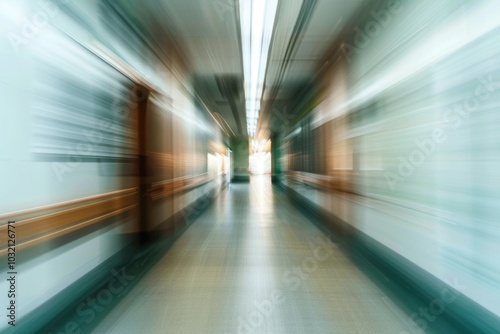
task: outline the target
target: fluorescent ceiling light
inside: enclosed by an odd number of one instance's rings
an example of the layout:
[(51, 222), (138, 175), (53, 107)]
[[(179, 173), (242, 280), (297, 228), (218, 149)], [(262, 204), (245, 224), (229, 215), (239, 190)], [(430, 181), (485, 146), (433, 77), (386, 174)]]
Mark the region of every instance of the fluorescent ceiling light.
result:
[(270, 43), (277, 9), (278, 0), (240, 0), (240, 14), (242, 41), (242, 47), (244, 71), (245, 97), (246, 103), (247, 124), (250, 124), (250, 120), (256, 120), (248, 126), (248, 132), (251, 137), (255, 134), (256, 126), (256, 122), (260, 109), (260, 102), (262, 97), (265, 73), (266, 69)]

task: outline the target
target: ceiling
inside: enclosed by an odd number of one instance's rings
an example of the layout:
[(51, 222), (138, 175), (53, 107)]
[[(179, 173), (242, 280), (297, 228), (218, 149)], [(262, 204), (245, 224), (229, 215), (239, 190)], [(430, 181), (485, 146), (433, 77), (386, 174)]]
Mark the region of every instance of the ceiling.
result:
[[(140, 31), (156, 41), (156, 48), (165, 48), (166, 41), (163, 35), (167, 34), (181, 45), (185, 53), (194, 90), (224, 130), (229, 136), (246, 137), (247, 133), (245, 106), (242, 54), (239, 21), (239, 7), (238, 0), (144, 0), (140, 1), (128, 0), (120, 2), (121, 9), (128, 21), (137, 26)], [(268, 61), (261, 111), (257, 131), (258, 137), (269, 137), (274, 128), (273, 122), (294, 118), (293, 104), (312, 84), (326, 52), (334, 45), (340, 43), (339, 36), (367, 0), (279, 0), (277, 13)]]

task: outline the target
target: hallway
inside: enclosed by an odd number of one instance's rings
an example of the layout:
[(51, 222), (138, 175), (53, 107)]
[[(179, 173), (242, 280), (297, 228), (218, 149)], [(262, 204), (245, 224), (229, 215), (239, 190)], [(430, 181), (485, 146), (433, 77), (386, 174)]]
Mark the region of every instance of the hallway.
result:
[(0, 199), (0, 302), (4, 310), (0, 333), (80, 334), (97, 333), (353, 333), (409, 334), (452, 333), (500, 333), (500, 210), (500, 1), (404, 0), (92, 0), (4, 0), (0, 2), (0, 88), (0, 142)]
[(176, 241), (165, 255), (95, 329), (94, 333), (319, 333), (400, 333), (408, 329), (409, 320), (333, 243), (295, 208), (280, 191), (274, 189), (268, 176), (253, 176), (249, 184), (231, 184), (215, 201)]

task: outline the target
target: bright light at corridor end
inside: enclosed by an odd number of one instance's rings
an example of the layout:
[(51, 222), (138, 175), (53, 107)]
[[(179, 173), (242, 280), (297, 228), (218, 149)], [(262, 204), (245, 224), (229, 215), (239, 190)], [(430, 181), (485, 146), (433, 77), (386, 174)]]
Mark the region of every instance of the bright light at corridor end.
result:
[(240, 0), (240, 16), (242, 40), (242, 50), (244, 70), (246, 112), (247, 118), (247, 129), (249, 136), (253, 137), (255, 135), (256, 127), (260, 109), (260, 102), (262, 97), (265, 74), (269, 49), (277, 8), (278, 0)]

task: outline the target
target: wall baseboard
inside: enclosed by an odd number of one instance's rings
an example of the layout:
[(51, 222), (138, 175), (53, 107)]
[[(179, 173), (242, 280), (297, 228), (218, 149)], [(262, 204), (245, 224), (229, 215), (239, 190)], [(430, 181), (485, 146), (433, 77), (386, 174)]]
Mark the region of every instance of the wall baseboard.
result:
[[(128, 292), (139, 282), (141, 278), (165, 253), (182, 234), (206, 209), (213, 201), (216, 196), (203, 196), (182, 211), (178, 212), (160, 224), (161, 228), (155, 231), (131, 233), (123, 236), (128, 242), (126, 246), (65, 289), (24, 317), (17, 320), (16, 326), (9, 329), (5, 333), (90, 333), (99, 323)], [(94, 312), (93, 318), (89, 316), (91, 309), (87, 306), (89, 298), (95, 300), (100, 292), (109, 290), (108, 285), (117, 272), (135, 277), (120, 293), (111, 295), (114, 297), (110, 303), (102, 306), (103, 310), (99, 312)]]
[[(289, 187), (282, 185), (280, 187), (292, 201), (298, 204), (299, 210), (321, 230), (331, 237), (352, 260), (361, 269), (408, 315), (408, 322), (416, 325), (414, 330), (429, 331), (439, 333), (499, 333), (500, 327), (500, 318), (459, 291), (364, 233), (336, 216), (308, 202), (298, 193)], [(429, 312), (430, 316), (426, 317), (421, 314), (421, 309), (429, 309), (431, 304), (440, 305), (445, 305), (445, 310), (437, 315)], [(456, 296), (452, 301), (444, 302), (440, 301), (444, 293), (447, 297)]]

